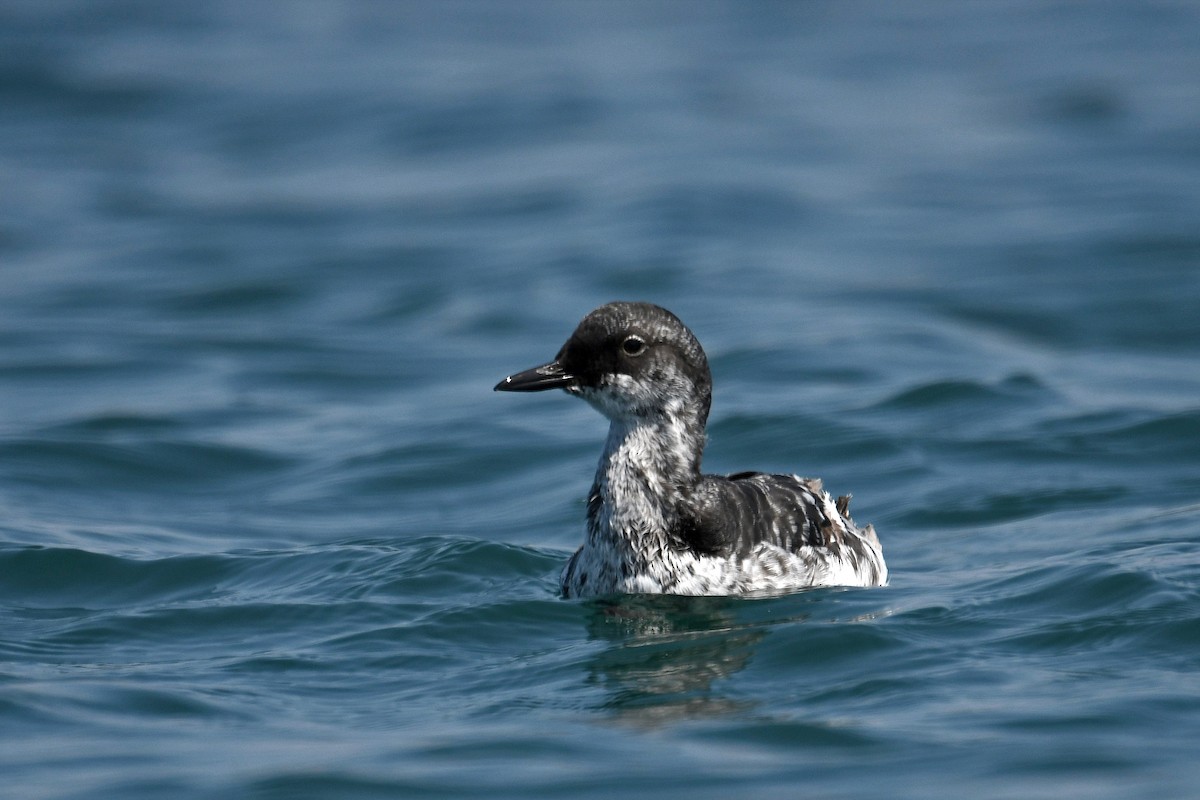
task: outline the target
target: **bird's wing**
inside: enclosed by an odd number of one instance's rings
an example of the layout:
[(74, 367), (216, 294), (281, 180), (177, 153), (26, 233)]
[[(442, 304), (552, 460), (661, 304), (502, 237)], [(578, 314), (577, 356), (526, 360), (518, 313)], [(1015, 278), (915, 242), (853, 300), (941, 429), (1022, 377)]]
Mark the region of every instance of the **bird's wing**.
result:
[(805, 547), (838, 547), (847, 523), (829, 501), (818, 480), (797, 478), (789, 475), (745, 472), (728, 476), (704, 476), (681, 511), (680, 537), (686, 545), (698, 553), (728, 555), (748, 552), (763, 542), (794, 553)]

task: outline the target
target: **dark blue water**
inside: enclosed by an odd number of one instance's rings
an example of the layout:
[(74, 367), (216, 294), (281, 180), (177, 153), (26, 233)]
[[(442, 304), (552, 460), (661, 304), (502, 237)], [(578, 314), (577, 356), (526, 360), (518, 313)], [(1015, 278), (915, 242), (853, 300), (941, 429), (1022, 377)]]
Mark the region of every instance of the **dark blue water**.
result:
[[(711, 797), (1130, 798), (1188, 796), (1200, 778), (1200, 12), (1194, 3), (502, 4), (4, 2), (0, 14), (0, 796), (19, 798)], [(656, 301), (679, 313), (707, 346), (717, 382), (706, 468), (817, 474), (880, 531), (894, 578), (886, 590), (812, 591), (768, 600), (644, 598), (572, 603), (556, 598), (556, 574), (581, 537), (584, 497), (605, 431), (602, 418), (570, 397), (493, 395), (498, 378), (549, 358), (585, 311), (614, 298)]]

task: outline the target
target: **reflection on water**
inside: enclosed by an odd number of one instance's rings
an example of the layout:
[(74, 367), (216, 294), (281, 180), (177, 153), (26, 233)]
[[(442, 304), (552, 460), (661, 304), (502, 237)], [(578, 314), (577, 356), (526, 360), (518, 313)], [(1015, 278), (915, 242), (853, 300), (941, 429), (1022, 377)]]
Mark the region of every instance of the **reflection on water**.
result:
[(627, 596), (596, 601), (588, 626), (590, 638), (610, 641), (613, 645), (598, 655), (590, 667), (589, 681), (607, 689), (607, 698), (602, 707), (626, 722), (651, 726), (679, 718), (712, 716), (748, 709), (752, 704), (722, 695), (719, 681), (743, 669), (754, 654), (754, 646), (767, 634), (764, 628), (741, 622), (734, 611), (738, 600), (719, 597)]
[(588, 637), (611, 644), (591, 661), (587, 682), (607, 690), (602, 707), (622, 721), (649, 727), (681, 718), (707, 717), (753, 710), (758, 702), (752, 698), (734, 696), (723, 688), (723, 681), (746, 668), (768, 635), (799, 623), (836, 626), (874, 621), (893, 613), (890, 607), (879, 604), (890, 599), (890, 591), (823, 589), (777, 597), (749, 598), (657, 596), (653, 595), (612, 597), (589, 602)]

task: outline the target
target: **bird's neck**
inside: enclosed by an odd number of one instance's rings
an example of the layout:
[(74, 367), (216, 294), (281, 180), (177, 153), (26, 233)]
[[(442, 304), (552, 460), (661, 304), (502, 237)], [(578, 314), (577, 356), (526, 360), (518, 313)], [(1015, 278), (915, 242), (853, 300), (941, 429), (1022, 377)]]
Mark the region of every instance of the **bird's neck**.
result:
[(699, 479), (704, 439), (703, 425), (686, 413), (612, 420), (588, 503), (588, 539), (593, 545), (629, 549), (635, 553), (663, 546), (670, 530), (675, 529), (680, 502)]

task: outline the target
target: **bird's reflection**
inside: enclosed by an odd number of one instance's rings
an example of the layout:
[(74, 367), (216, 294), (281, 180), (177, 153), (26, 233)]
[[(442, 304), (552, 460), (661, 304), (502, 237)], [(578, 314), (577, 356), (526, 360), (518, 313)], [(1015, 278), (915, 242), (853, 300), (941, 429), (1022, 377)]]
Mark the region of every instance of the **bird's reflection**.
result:
[(766, 634), (765, 620), (756, 620), (751, 606), (767, 602), (721, 597), (689, 597), (645, 595), (617, 597), (592, 601), (588, 627), (591, 638), (607, 641), (611, 645), (595, 657), (589, 671), (589, 680), (607, 690), (604, 708), (624, 721), (650, 726), (676, 719), (747, 711), (754, 703), (722, 692), (721, 680), (743, 669), (754, 655), (755, 646)]
[(627, 595), (589, 601), (587, 623), (590, 637), (608, 645), (590, 660), (587, 681), (604, 689), (603, 709), (620, 721), (641, 726), (654, 726), (680, 719), (755, 712), (758, 701), (740, 692), (729, 678), (750, 664), (761, 642), (779, 625), (864, 623), (893, 613), (875, 590), (819, 589), (782, 595), (749, 597), (689, 597), (654, 595)]

